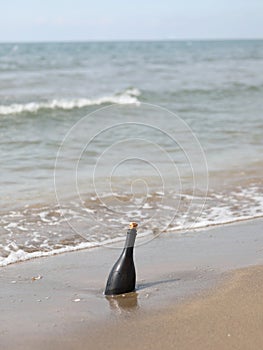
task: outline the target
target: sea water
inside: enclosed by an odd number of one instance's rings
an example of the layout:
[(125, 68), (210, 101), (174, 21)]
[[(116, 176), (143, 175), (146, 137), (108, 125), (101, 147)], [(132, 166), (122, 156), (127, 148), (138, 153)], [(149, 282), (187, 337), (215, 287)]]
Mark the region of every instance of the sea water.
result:
[(258, 40), (234, 41), (101, 42), (57, 43), (13, 43), (0, 45), (0, 157), (1, 161), (0, 230), (0, 265), (60, 252), (95, 246), (124, 239), (129, 221), (138, 221), (142, 242), (147, 242), (157, 235), (170, 231), (181, 234), (205, 227), (262, 216), (263, 212), (263, 156), (263, 41)]

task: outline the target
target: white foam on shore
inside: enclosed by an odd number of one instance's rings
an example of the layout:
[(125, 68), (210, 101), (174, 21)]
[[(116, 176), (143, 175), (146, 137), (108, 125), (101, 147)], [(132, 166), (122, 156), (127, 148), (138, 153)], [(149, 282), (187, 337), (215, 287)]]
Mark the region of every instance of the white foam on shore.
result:
[(165, 231), (169, 232), (188, 231), (197, 231), (201, 230), (208, 229), (214, 226), (223, 226), (228, 224), (239, 223), (237, 222), (247, 221), (260, 218), (263, 218), (263, 213), (260, 213), (262, 214), (247, 216), (240, 216), (235, 218), (233, 217), (224, 218), (220, 220), (205, 220), (201, 222), (196, 222), (192, 224), (188, 224), (190, 226), (178, 225), (169, 228)]
[[(76, 251), (103, 246), (108, 244), (112, 244), (117, 243), (124, 240), (124, 237), (119, 237), (114, 239), (110, 239), (100, 242), (92, 242), (94, 243), (86, 242), (82, 242), (75, 246), (66, 246), (62, 248), (50, 250), (51, 251), (40, 251), (28, 253), (20, 249), (16, 251), (12, 251), (6, 258), (0, 257), (0, 267), (2, 267), (19, 262), (21, 262), (37, 258), (44, 257), (52, 256), (68, 252), (72, 252)], [(221, 226), (227, 224), (263, 217), (262, 213), (261, 215), (249, 216), (242, 216), (235, 219), (231, 218), (227, 220), (209, 221), (205, 221), (198, 223), (196, 223), (187, 228), (187, 231), (191, 230), (195, 230), (208, 229), (213, 226)], [(166, 232), (177, 232), (184, 231), (186, 228), (182, 225), (177, 225), (166, 230)], [(139, 236), (141, 237), (152, 236), (152, 232), (148, 231), (148, 232)]]
[(6, 258), (0, 257), (0, 267), (2, 267), (15, 263), (30, 260), (35, 258), (46, 257), (56, 255), (67, 252), (71, 252), (85, 249), (90, 248), (98, 247), (103, 245), (117, 243), (124, 240), (124, 237), (116, 237), (118, 238), (104, 240), (103, 242), (82, 242), (75, 246), (66, 246), (62, 248), (50, 250), (51, 251), (38, 251), (30, 253), (28, 253), (20, 249), (16, 251), (12, 251)]
[(100, 105), (109, 103), (112, 104), (118, 104), (122, 105), (131, 104), (140, 105), (140, 102), (137, 97), (141, 94), (139, 90), (134, 88), (130, 88), (119, 94), (92, 99), (86, 98), (64, 99), (54, 99), (50, 101), (44, 102), (31, 102), (23, 104), (0, 105), (0, 115), (4, 115), (19, 114), (25, 112), (32, 113), (37, 112), (42, 109), (48, 109), (55, 110), (53, 109), (71, 110), (75, 108), (81, 108), (96, 105)]
[[(54, 230), (54, 224), (61, 226), (66, 221), (65, 214), (69, 220), (81, 217), (79, 211), (82, 208), (74, 207), (74, 203), (70, 203), (70, 208), (53, 208), (48, 211), (46, 207), (32, 210), (31, 216), (38, 219), (35, 226), (31, 227), (35, 221), (30, 221), (30, 216), (22, 217), (23, 212), (18, 213), (12, 212), (3, 216), (1, 220), (4, 229), (7, 233), (6, 239), (0, 245), (0, 249), (5, 252), (0, 259), (0, 266), (5, 266), (17, 262), (29, 260), (34, 258), (45, 257), (68, 252), (91, 248), (109, 244), (113, 244), (125, 240), (125, 235), (120, 234), (114, 238), (100, 230), (100, 226), (94, 228), (88, 233), (86, 238), (91, 241), (79, 242), (75, 241), (74, 236), (69, 235), (70, 241), (59, 248), (55, 248), (57, 241), (56, 237), (58, 237), (58, 244), (63, 237), (61, 233)], [(167, 225), (165, 213), (173, 212), (174, 208), (166, 206), (161, 204), (154, 208), (154, 202), (139, 210), (135, 208), (131, 208), (131, 212), (126, 215), (132, 219), (136, 218), (142, 225), (149, 219), (144, 215), (151, 212), (156, 213), (158, 210), (158, 217), (150, 219), (150, 224), (140, 231), (137, 238), (148, 237), (150, 238), (140, 243), (146, 243), (157, 235), (155, 231), (156, 227), (166, 227), (164, 231), (158, 232), (173, 232), (179, 234), (183, 234), (187, 231), (192, 232), (232, 223), (263, 217), (263, 197), (261, 194), (261, 188), (252, 186), (245, 189), (228, 193), (227, 197), (220, 193), (210, 193), (209, 200), (207, 206), (202, 209), (200, 206), (195, 210), (190, 213), (183, 211), (178, 212), (173, 222), (167, 227)], [(109, 227), (117, 228), (127, 224), (126, 220), (122, 221), (104, 214), (103, 218), (109, 225)], [(39, 251), (27, 252), (23, 250), (23, 244), (26, 250), (32, 246), (39, 247)], [(21, 240), (23, 233), (19, 230), (26, 231), (25, 236), (26, 240), (22, 243), (16, 242), (16, 237)], [(49, 241), (50, 236), (55, 237), (54, 241)], [(93, 213), (91, 209), (85, 208), (85, 214), (87, 210)], [(18, 216), (19, 222), (13, 221)], [(26, 208), (26, 215), (30, 214)], [(236, 202), (240, 205), (236, 208)], [(85, 224), (81, 230), (85, 230)], [(10, 216), (10, 222), (7, 221)], [(195, 217), (195, 213), (199, 214)], [(43, 232), (40, 228), (44, 228)]]

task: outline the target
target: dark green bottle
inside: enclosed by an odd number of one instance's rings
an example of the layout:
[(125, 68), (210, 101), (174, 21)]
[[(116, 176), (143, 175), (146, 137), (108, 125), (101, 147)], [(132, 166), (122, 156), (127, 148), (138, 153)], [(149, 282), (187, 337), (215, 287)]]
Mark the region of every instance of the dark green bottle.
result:
[(116, 295), (131, 292), (135, 290), (136, 278), (136, 274), (133, 257), (133, 253), (135, 240), (137, 232), (136, 227), (139, 226), (135, 223), (131, 223), (130, 228), (127, 232), (126, 242), (122, 253), (117, 261), (114, 265), (109, 275), (106, 286), (105, 291), (105, 295)]

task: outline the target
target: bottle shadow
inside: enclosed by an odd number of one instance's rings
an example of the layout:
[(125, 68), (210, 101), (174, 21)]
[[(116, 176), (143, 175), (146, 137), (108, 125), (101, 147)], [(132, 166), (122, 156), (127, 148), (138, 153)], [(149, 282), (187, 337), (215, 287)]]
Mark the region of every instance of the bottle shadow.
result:
[(176, 278), (172, 279), (169, 279), (156, 281), (152, 282), (142, 283), (138, 283), (137, 286), (136, 291), (139, 291), (148, 288), (156, 286), (163, 284), (166, 284), (175, 282), (180, 281), (180, 278)]

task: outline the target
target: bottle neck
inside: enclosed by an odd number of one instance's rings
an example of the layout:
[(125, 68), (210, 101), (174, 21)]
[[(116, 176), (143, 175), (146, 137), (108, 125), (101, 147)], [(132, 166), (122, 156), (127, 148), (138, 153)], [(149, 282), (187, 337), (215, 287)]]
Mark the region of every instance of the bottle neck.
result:
[(134, 227), (133, 229), (129, 229), (127, 232), (126, 240), (125, 242), (124, 249), (128, 248), (132, 248), (133, 249), (137, 233), (136, 229)]

